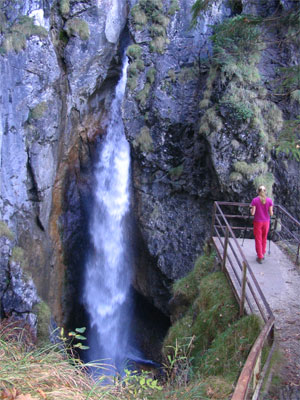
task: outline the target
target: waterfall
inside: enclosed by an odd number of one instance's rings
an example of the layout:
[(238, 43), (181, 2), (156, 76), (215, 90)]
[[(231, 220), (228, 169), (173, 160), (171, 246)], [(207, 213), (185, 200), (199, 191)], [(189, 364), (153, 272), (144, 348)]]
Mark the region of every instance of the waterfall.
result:
[(89, 359), (106, 359), (106, 363), (111, 364), (120, 370), (128, 352), (128, 337), (130, 317), (130, 308), (128, 304), (129, 291), (131, 280), (131, 262), (125, 239), (125, 218), (129, 211), (130, 201), (129, 187), (130, 179), (130, 149), (124, 133), (124, 128), (121, 116), (121, 107), (126, 85), (126, 81), (128, 62), (127, 57), (123, 65), (121, 77), (116, 87), (114, 99), (111, 106), (110, 121), (95, 170), (95, 181), (94, 194), (95, 198), (90, 226), (90, 232), (92, 248), (86, 263), (85, 278), (83, 295), (90, 322), (89, 332)]

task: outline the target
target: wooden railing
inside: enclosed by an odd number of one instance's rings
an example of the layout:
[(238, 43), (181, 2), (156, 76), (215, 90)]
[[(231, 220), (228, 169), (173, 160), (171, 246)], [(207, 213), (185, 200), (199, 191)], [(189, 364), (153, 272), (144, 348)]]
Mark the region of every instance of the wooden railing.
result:
[[(264, 345), (267, 342), (274, 347), (274, 324), (275, 318), (266, 299), (240, 246), (233, 230), (239, 229), (245, 234), (249, 227), (245, 224), (250, 220), (249, 211), (249, 204), (243, 203), (215, 202), (214, 207), (211, 232), (211, 238), (221, 262), (222, 269), (227, 276), (239, 305), (241, 317), (245, 312), (259, 314), (264, 322), (264, 325), (250, 352), (237, 383), (232, 400), (245, 400), (251, 388), (252, 398), (257, 400), (263, 376), (261, 368), (261, 356)], [(240, 226), (235, 226), (228, 222), (232, 219), (236, 220)], [(228, 211), (225, 213), (224, 208)], [(242, 211), (246, 209), (246, 213)]]

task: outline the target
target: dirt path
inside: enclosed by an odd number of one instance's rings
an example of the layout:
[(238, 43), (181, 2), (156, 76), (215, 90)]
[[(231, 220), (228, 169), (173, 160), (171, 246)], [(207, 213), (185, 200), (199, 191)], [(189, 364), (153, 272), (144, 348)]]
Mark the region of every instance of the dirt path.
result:
[[(275, 340), (282, 353), (283, 357), (279, 372), (282, 379), (283, 386), (279, 391), (278, 397), (264, 397), (267, 399), (283, 399), (300, 400), (300, 271), (279, 248), (275, 243), (271, 242), (271, 254), (266, 254), (264, 263), (259, 265), (256, 261), (256, 256), (254, 246), (254, 240), (250, 239), (246, 239), (242, 248), (245, 255), (266, 298), (270, 306), (275, 317)], [(241, 245), (241, 239), (239, 241)]]

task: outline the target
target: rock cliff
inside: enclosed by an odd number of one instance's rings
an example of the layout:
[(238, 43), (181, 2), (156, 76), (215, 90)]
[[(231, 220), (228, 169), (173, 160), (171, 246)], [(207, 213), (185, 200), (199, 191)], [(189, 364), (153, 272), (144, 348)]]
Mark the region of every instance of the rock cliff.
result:
[[(278, 91), (278, 82), (285, 68), (298, 65), (299, 43), (296, 39), (279, 46), (279, 38), (288, 35), (285, 25), (276, 26), (258, 21), (271, 15), (278, 17), (293, 14), (294, 1), (272, 0), (267, 8), (258, 1), (239, 0), (211, 1), (192, 26), (192, 0), (85, 1), (67, 0), (0, 0), (0, 56), (1, 76), (0, 142), (1, 156), (0, 217), (15, 235), (14, 244), (24, 249), (24, 256), (40, 297), (49, 303), (58, 323), (66, 322), (74, 310), (84, 314), (80, 300), (81, 280), (88, 240), (88, 217), (92, 202), (92, 168), (107, 122), (107, 115), (120, 71), (122, 50), (129, 44), (127, 51), (130, 62), (123, 116), (126, 133), (132, 149), (133, 205), (134, 224), (131, 234), (136, 247), (134, 286), (136, 290), (167, 315), (171, 283), (190, 270), (209, 233), (211, 208), (214, 200), (248, 201), (255, 195), (254, 186), (264, 181), (275, 199), (300, 218), (299, 201), (299, 164), (282, 152), (276, 152), (276, 141), (287, 124), (299, 115), (299, 106), (294, 87), (288, 89), (294, 97)], [(235, 50), (233, 55), (227, 43), (233, 43)], [(223, 49), (223, 53), (216, 53), (216, 49)]]

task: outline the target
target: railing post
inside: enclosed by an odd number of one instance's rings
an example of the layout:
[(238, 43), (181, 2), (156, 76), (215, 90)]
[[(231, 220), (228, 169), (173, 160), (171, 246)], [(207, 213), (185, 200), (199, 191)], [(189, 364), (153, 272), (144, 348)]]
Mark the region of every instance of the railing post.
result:
[(299, 258), (300, 248), (300, 243), (298, 243), (298, 246), (296, 259), (296, 263), (297, 265), (299, 263), (300, 265), (299, 260), (300, 262)]
[(213, 210), (212, 220), (211, 231), (211, 238), (213, 237), (214, 229), (215, 220), (216, 208), (216, 204), (214, 201)]
[(242, 288), (240, 304), (240, 317), (242, 317), (244, 313), (245, 298), (246, 286), (246, 280), (247, 270), (247, 266), (245, 261), (243, 261), (243, 273)]
[(229, 231), (228, 227), (226, 227), (225, 238), (224, 244), (224, 248), (222, 264), (222, 271), (226, 270), (225, 269), (227, 254), (228, 245), (229, 235)]

